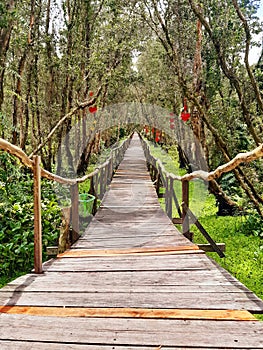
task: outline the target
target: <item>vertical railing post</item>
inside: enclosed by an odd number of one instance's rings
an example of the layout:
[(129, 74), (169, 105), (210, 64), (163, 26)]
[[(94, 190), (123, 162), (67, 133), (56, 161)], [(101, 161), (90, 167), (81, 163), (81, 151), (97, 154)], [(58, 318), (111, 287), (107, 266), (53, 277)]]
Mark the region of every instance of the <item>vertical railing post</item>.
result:
[(95, 215), (97, 210), (97, 195), (95, 189), (95, 176), (97, 175), (93, 176), (92, 176), (90, 180), (90, 188), (89, 193), (95, 197), (93, 204), (92, 211), (92, 215)]
[(40, 156), (33, 156), (33, 165), (34, 187), (34, 269), (35, 273), (40, 274), (42, 273), (42, 235), (41, 212), (41, 177), (40, 160)]
[(160, 179), (160, 174), (157, 170), (156, 188), (157, 195), (159, 198), (160, 194), (160, 183), (161, 177)]
[(167, 176), (167, 187), (166, 204), (166, 211), (167, 215), (171, 220), (172, 218), (172, 203), (173, 185), (173, 179), (169, 176)]
[(71, 210), (72, 230), (72, 243), (74, 243), (79, 237), (79, 194), (78, 183), (71, 185)]
[(99, 199), (101, 200), (103, 197), (103, 188), (104, 172), (104, 168), (100, 168), (100, 172), (99, 185)]
[(185, 180), (183, 181), (182, 182), (182, 225), (183, 235), (190, 240), (192, 240), (191, 234), (190, 232), (189, 217), (187, 211), (188, 211), (189, 203), (189, 181)]
[(108, 164), (106, 164), (104, 168), (104, 172), (103, 187), (103, 197), (105, 193), (107, 188), (108, 171), (108, 167), (109, 161)]
[(110, 183), (111, 181), (113, 176), (114, 170), (114, 163), (113, 165), (114, 161), (114, 154), (112, 153), (110, 161)]

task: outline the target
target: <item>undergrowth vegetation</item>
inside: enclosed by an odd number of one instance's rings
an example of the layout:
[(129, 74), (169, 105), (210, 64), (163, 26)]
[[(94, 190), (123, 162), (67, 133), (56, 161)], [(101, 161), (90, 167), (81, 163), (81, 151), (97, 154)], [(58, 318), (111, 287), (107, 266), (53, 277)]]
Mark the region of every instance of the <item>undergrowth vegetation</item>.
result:
[[(19, 275), (23, 274), (32, 270), (34, 263), (34, 224), (33, 201), (33, 178), (31, 172), (21, 167), (19, 162), (13, 157), (5, 152), (0, 152), (0, 286)], [(43, 258), (45, 259), (45, 248), (49, 245), (53, 245), (57, 243), (61, 218), (60, 211), (51, 183), (44, 180), (42, 183), (42, 229), (44, 254)]]

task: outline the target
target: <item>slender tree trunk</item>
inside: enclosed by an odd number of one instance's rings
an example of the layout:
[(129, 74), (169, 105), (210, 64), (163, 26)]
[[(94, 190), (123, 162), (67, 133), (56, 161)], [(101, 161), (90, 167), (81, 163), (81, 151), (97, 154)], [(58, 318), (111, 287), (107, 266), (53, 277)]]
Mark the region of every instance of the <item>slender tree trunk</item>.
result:
[[(4, 85), (3, 87), (5, 71), (6, 57), (9, 47), (10, 40), (13, 27), (13, 23), (12, 19), (10, 20), (9, 20), (6, 26), (1, 28), (0, 29), (0, 110), (1, 112), (3, 102), (4, 100)], [(14, 0), (10, 0), (6, 2), (6, 12), (11, 13), (14, 9), (16, 5), (16, 1)]]
[(25, 144), (24, 133), (24, 122), (22, 100), (22, 81), (25, 67), (26, 61), (28, 54), (28, 48), (26, 48), (19, 62), (18, 69), (18, 74), (15, 93), (14, 98), (13, 119), (13, 132), (12, 143), (16, 145), (17, 143), (18, 145), (18, 128), (20, 128), (20, 135), (19, 139), (20, 143), (20, 147), (24, 145)]

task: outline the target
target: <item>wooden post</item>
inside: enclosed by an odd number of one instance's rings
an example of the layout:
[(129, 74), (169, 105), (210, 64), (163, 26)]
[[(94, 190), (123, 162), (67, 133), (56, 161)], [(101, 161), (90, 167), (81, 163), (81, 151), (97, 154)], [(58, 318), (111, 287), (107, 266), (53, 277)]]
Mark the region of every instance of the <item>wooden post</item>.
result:
[(167, 190), (166, 205), (166, 209), (167, 215), (171, 220), (172, 218), (172, 203), (173, 185), (173, 179), (171, 177), (167, 177)]
[(41, 213), (41, 177), (40, 160), (40, 156), (33, 156), (33, 165), (34, 187), (34, 269), (35, 273), (40, 274), (42, 273), (42, 236)]
[(60, 230), (59, 242), (58, 247), (58, 252), (59, 254), (62, 253), (67, 250), (70, 246), (70, 221), (70, 216), (71, 208), (69, 207), (65, 207), (67, 208), (62, 208), (61, 217), (62, 215), (62, 222)]
[(73, 185), (71, 185), (71, 210), (72, 230), (72, 236), (71, 238), (72, 242), (70, 243), (74, 243), (79, 237), (79, 194), (78, 185), (77, 183)]
[(97, 210), (97, 195), (95, 191), (95, 185), (94, 183), (95, 179), (94, 179), (96, 175), (94, 176), (92, 176), (90, 180), (90, 189), (89, 193), (95, 197), (95, 199), (93, 203), (92, 211), (92, 215), (95, 215)]
[(99, 186), (99, 199), (101, 200), (103, 197), (103, 189), (104, 173), (104, 168), (101, 168), (100, 171)]
[(107, 165), (105, 165), (104, 169), (104, 173), (103, 188), (103, 197), (105, 193), (107, 188), (108, 171), (108, 169), (109, 161)]
[(160, 175), (158, 171), (157, 173), (156, 186), (156, 190), (158, 198), (159, 198), (160, 194)]
[(98, 172), (95, 176), (94, 181), (94, 196), (95, 194), (96, 198), (100, 198), (98, 196), (99, 180), (98, 182), (99, 178), (99, 174)]
[(114, 170), (114, 166), (113, 162), (114, 164), (113, 154), (111, 155), (110, 164), (110, 181), (108, 182), (111, 182), (113, 176)]
[(182, 219), (183, 223), (182, 225), (183, 235), (187, 238), (192, 241), (192, 236), (190, 232), (189, 218), (188, 214), (189, 200), (189, 181), (182, 181)]

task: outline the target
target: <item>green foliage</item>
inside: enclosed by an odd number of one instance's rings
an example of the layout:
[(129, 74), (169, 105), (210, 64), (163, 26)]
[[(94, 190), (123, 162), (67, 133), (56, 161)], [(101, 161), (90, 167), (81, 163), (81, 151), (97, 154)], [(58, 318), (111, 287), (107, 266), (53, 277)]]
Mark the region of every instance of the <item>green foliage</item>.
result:
[(9, 23), (13, 16), (14, 16), (15, 12), (14, 10), (10, 11), (8, 11), (8, 7), (2, 2), (0, 2), (0, 29), (8, 27)]
[[(242, 223), (241, 230), (242, 233), (249, 236), (253, 235), (253, 236), (261, 238), (263, 240), (263, 222), (262, 218), (256, 213), (252, 213), (254, 214), (247, 215), (245, 218), (244, 222)], [(262, 244), (260, 248), (263, 250), (263, 242), (262, 240)]]
[[(28, 272), (33, 268), (34, 260), (34, 229), (33, 192), (33, 184), (32, 175), (24, 169), (19, 167), (17, 160), (5, 152), (1, 152), (0, 155), (0, 284), (5, 283), (7, 279), (11, 279), (22, 273)], [(51, 184), (46, 181), (42, 181), (42, 227), (44, 259), (45, 259), (45, 250), (48, 245), (54, 245), (58, 237), (60, 221), (60, 209), (57, 203)]]

